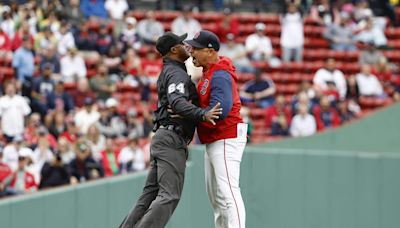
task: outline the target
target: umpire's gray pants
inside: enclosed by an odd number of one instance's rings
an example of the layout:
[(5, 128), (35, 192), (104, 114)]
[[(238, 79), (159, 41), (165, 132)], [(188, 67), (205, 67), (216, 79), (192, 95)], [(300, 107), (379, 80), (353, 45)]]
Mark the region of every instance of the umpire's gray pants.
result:
[(120, 228), (164, 228), (175, 209), (180, 199), (183, 187), (187, 155), (188, 155), (187, 145), (184, 139), (173, 131), (162, 129), (158, 129), (152, 140), (150, 149), (151, 157), (151, 165), (150, 169), (143, 192), (134, 208), (133, 207), (120, 226)]

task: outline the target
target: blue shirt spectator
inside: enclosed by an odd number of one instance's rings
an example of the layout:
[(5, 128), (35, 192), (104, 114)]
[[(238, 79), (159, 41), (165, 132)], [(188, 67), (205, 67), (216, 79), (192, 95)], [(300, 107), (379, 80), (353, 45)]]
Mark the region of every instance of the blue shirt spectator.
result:
[(71, 96), (65, 91), (64, 87), (64, 83), (60, 80), (56, 85), (55, 90), (47, 95), (47, 107), (52, 110), (56, 109), (59, 110), (63, 110), (67, 113), (69, 113), (74, 107), (74, 103)]
[(54, 47), (50, 47), (46, 49), (44, 54), (41, 59), (40, 66), (40, 70), (43, 71), (45, 65), (50, 64), (53, 66), (53, 72), (57, 74), (61, 73), (60, 72), (60, 60), (56, 54), (55, 51)]
[(107, 12), (105, 8), (105, 4), (104, 0), (82, 0), (80, 6), (81, 9), (85, 17), (88, 18), (92, 16), (103, 18), (108, 18), (108, 16)]
[(255, 75), (255, 79), (250, 81), (245, 84), (244, 85), (240, 92), (240, 97), (242, 102), (245, 103), (250, 103), (254, 102), (259, 106), (263, 108), (266, 108), (273, 104), (274, 100), (274, 95), (276, 91), (275, 86), (272, 80), (268, 78), (263, 79), (260, 70), (257, 70)]
[(34, 55), (32, 51), (32, 45), (29, 39), (24, 37), (23, 44), (20, 48), (18, 48), (13, 57), (12, 65), (16, 72), (18, 79), (21, 83), (24, 83), (26, 79), (30, 81), (32, 77), (34, 72)]

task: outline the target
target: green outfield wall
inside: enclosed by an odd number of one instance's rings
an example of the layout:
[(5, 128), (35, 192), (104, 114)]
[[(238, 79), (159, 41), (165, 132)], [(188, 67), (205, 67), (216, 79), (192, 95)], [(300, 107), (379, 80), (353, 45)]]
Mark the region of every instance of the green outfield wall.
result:
[[(256, 147), (252, 146), (246, 149), (242, 164), (241, 187), (246, 207), (248, 228), (400, 228), (400, 154), (398, 150), (400, 144), (399, 123), (400, 110), (399, 106), (393, 106), (361, 121), (343, 128), (306, 139), (287, 140)], [(117, 227), (125, 214), (136, 200), (143, 186), (146, 173), (136, 174), (110, 178), (73, 187), (65, 187), (0, 201), (0, 228), (112, 228)], [(204, 188), (203, 147), (193, 147), (191, 151), (191, 160), (187, 169), (186, 181), (182, 199), (167, 228), (213, 228), (213, 217)], [(361, 135), (366, 137), (363, 142)]]

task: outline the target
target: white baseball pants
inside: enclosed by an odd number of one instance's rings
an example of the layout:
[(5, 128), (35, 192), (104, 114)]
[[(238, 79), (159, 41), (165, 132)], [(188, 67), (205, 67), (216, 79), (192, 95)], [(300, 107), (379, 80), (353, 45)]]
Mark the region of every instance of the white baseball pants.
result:
[(238, 137), (234, 138), (215, 141), (206, 145), (205, 160), (205, 178), (206, 188), (214, 213), (215, 228), (245, 228), (245, 208), (241, 194), (239, 185), (240, 169), (240, 165), (243, 153), (247, 140), (247, 124), (238, 124)]

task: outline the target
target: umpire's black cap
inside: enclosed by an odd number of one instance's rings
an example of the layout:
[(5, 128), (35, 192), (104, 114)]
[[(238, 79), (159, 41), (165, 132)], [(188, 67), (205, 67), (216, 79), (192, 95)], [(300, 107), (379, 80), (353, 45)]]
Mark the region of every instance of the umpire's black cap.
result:
[(202, 30), (196, 34), (192, 40), (188, 40), (184, 42), (186, 43), (193, 47), (198, 48), (212, 48), (216, 51), (219, 51), (220, 45), (220, 41), (216, 34), (213, 33), (213, 32), (206, 30)]
[(166, 33), (160, 37), (158, 39), (156, 43), (156, 48), (159, 53), (163, 56), (165, 56), (170, 50), (170, 49), (176, 45), (181, 44), (187, 37), (187, 33), (183, 34), (184, 35), (179, 36), (171, 32), (168, 32)]

